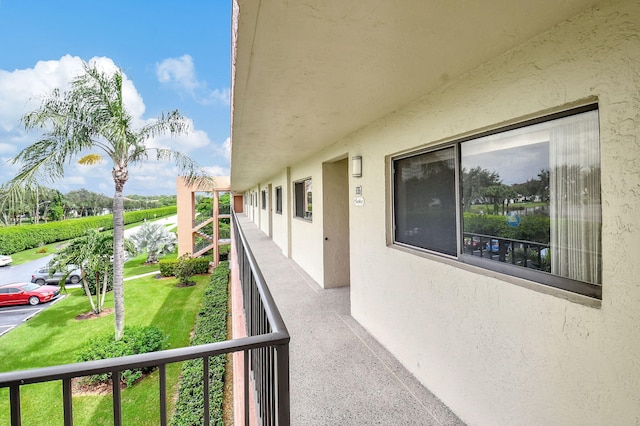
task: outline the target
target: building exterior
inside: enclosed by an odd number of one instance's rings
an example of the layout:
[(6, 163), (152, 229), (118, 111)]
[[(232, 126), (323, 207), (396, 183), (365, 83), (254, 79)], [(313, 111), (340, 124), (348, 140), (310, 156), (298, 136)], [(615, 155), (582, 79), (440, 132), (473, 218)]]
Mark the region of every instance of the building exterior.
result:
[[(230, 185), (228, 176), (218, 176), (213, 179), (214, 183), (212, 187), (189, 186), (183, 177), (178, 177), (176, 181), (178, 228), (178, 256), (189, 254), (195, 258), (213, 249), (213, 263), (217, 266), (219, 259), (220, 247), (230, 244), (230, 237), (223, 238), (220, 234), (219, 219), (230, 218), (230, 211), (229, 206), (221, 206), (219, 201), (221, 193), (229, 193)], [(211, 215), (198, 215), (196, 208), (196, 195), (199, 191), (209, 193), (213, 199)], [(214, 225), (209, 228), (210, 223)]]
[(244, 194), (243, 212), (323, 288), (350, 286), (351, 315), (466, 423), (482, 425), (631, 425), (640, 423), (640, 228), (638, 221), (640, 206), (640, 3), (635, 0), (605, 1), (586, 0), (521, 2), (488, 1), (460, 7), (450, 2), (388, 1), (259, 2), (235, 0), (234, 32), (231, 190)]

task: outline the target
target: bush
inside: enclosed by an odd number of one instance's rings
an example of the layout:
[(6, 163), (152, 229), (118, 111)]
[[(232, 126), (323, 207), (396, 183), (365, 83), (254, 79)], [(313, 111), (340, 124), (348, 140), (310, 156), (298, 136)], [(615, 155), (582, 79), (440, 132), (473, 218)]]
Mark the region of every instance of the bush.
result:
[[(158, 264), (161, 275), (165, 277), (175, 276), (175, 268), (178, 263), (178, 259), (164, 259), (160, 260)], [(208, 273), (210, 261), (205, 258), (196, 258), (194, 259), (190, 259), (191, 266), (193, 267), (193, 275), (204, 274)]]
[[(95, 274), (91, 272), (87, 271), (86, 276), (87, 284), (92, 295), (96, 295), (96, 283)], [(107, 292), (108, 292), (113, 290), (113, 266), (114, 265), (110, 264), (108, 269), (107, 276)], [(100, 282), (98, 287), (102, 290), (102, 281), (103, 277), (100, 274)]]
[(194, 274), (194, 268), (189, 253), (186, 253), (177, 259), (177, 262), (174, 266), (174, 272), (175, 276), (178, 280), (179, 284), (183, 285), (187, 285), (193, 282), (191, 280)]
[[(166, 338), (161, 330), (155, 326), (139, 326), (137, 327), (125, 327), (122, 339), (116, 341), (115, 337), (112, 333), (106, 334), (90, 339), (85, 345), (76, 358), (76, 362), (80, 362), (105, 359), (157, 351), (161, 350), (167, 347)], [(126, 370), (122, 372), (121, 379), (124, 384), (128, 387), (132, 386), (142, 375), (153, 370), (154, 366), (150, 368)], [(111, 378), (111, 373), (90, 376), (84, 379), (89, 383), (94, 383), (109, 382)]]
[[(198, 315), (194, 335), (191, 341), (191, 346), (227, 340), (227, 315), (229, 262), (221, 262), (212, 274), (210, 282), (205, 292), (203, 305)], [(176, 409), (170, 424), (174, 426), (199, 425), (204, 424), (204, 397), (202, 380), (203, 368), (201, 360), (190, 360), (183, 364), (182, 375)], [(222, 408), (225, 366), (227, 359), (225, 354), (209, 358), (210, 366), (210, 391), (209, 396), (211, 424), (222, 424)]]
[(164, 259), (159, 261), (158, 265), (161, 275), (164, 277), (174, 276), (174, 268), (177, 263), (177, 259)]

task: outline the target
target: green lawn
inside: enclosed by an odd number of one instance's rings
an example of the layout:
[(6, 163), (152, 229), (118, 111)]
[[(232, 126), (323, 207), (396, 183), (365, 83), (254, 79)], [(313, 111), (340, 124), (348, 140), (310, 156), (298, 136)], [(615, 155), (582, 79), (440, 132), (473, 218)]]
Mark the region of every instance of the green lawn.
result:
[[(75, 361), (75, 354), (90, 337), (100, 333), (114, 331), (113, 314), (98, 319), (78, 321), (75, 317), (90, 310), (88, 302), (80, 289), (72, 289), (66, 297), (28, 321), (0, 338), (1, 372), (71, 363)], [(150, 276), (125, 282), (125, 322), (126, 326), (155, 324), (167, 334), (170, 348), (188, 346), (191, 333), (210, 276), (195, 276), (196, 285), (189, 287), (176, 287), (176, 280), (172, 278), (158, 280)], [(61, 382), (25, 386), (21, 387), (23, 425), (63, 425), (62, 394)], [(123, 425), (159, 425), (158, 384), (156, 372), (136, 385), (123, 391)], [(111, 393), (100, 396), (73, 396), (74, 425), (113, 425)], [(167, 383), (170, 402), (173, 406), (172, 396), (177, 390), (181, 364), (167, 366)], [(9, 424), (9, 393), (7, 389), (0, 389), (0, 425)], [(108, 294), (106, 308), (113, 307), (112, 294)]]
[[(145, 264), (147, 258), (147, 254), (148, 253), (144, 252), (139, 254), (133, 258), (130, 259), (125, 263), (124, 278), (140, 275), (151, 272), (155, 271), (159, 271), (159, 264), (151, 264), (149, 265)], [(160, 260), (167, 259), (177, 259), (177, 249), (172, 253), (159, 257)]]

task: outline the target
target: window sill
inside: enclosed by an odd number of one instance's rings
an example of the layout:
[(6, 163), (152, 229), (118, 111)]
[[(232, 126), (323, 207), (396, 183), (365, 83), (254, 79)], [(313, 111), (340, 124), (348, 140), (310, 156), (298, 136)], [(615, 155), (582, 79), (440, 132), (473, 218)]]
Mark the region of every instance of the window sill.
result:
[(461, 269), (467, 271), (519, 286), (540, 293), (564, 299), (570, 302), (575, 303), (594, 308), (600, 309), (602, 304), (601, 300), (565, 290), (541, 283), (510, 275), (464, 262), (454, 257), (432, 253), (411, 247), (395, 243), (390, 243), (387, 248), (396, 250)]

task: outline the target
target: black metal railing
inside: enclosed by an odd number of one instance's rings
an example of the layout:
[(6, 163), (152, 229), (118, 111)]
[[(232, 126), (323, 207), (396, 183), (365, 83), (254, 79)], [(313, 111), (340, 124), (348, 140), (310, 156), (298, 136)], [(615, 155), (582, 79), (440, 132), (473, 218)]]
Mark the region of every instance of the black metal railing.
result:
[[(110, 359), (11, 372), (0, 373), (0, 388), (10, 388), (11, 426), (22, 425), (21, 406), (21, 389), (23, 385), (55, 381), (61, 382), (65, 426), (73, 426), (72, 379), (95, 374), (112, 373), (113, 424), (117, 426), (122, 425), (122, 402), (119, 383), (121, 372), (128, 369), (158, 367), (160, 420), (160, 426), (168, 423), (167, 399), (172, 397), (166, 393), (166, 365), (191, 359), (202, 359), (204, 395), (208, 395), (208, 377), (209, 357), (222, 354), (244, 351), (244, 380), (243, 389), (233, 389), (244, 396), (245, 426), (249, 424), (250, 401), (249, 392), (254, 392), (262, 425), (290, 425), (289, 382), (289, 335), (287, 330), (234, 214), (234, 231), (237, 244), (237, 253), (244, 296), (244, 309), (247, 320), (248, 337), (207, 344)], [(209, 400), (205, 397), (204, 412), (205, 425), (210, 425)], [(255, 387), (249, 382), (252, 376)]]
[(550, 268), (550, 264), (548, 260), (549, 250), (549, 244), (500, 237), (470, 232), (463, 232), (463, 244), (465, 253), (528, 268), (543, 270)]
[[(258, 414), (262, 425), (278, 425), (289, 424), (290, 420), (289, 391), (289, 353), (288, 346), (289, 336), (284, 323), (277, 309), (263, 276), (249, 247), (244, 234), (240, 228), (236, 214), (232, 212), (235, 247), (238, 259), (239, 275), (242, 282), (244, 309), (248, 335), (270, 335), (274, 333), (286, 336), (286, 343), (278, 345), (257, 347), (249, 351), (249, 357), (245, 356), (245, 377), (250, 367), (254, 379)], [(249, 397), (245, 386), (245, 400)], [(249, 413), (245, 412), (245, 419)]]

